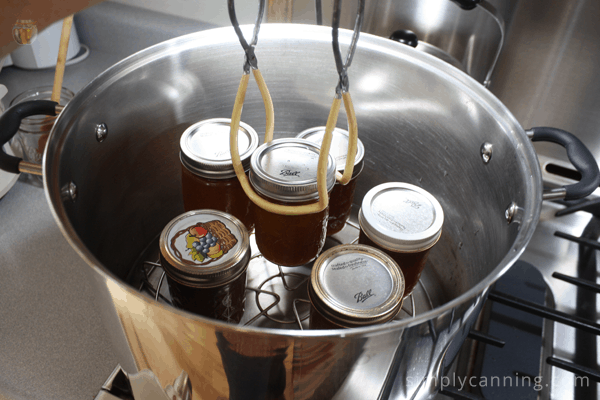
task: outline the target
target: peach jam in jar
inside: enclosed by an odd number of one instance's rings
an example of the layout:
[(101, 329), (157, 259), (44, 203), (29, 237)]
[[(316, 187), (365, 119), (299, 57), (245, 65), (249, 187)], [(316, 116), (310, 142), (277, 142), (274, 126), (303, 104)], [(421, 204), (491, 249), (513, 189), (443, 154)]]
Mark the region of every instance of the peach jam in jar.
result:
[(410, 295), (418, 282), (426, 263), (428, 252), (440, 238), (444, 219), (443, 211), (439, 202), (428, 192), (417, 186), (406, 183), (384, 183), (373, 188), (364, 196), (359, 215), (360, 230), (359, 243), (375, 247), (385, 252), (396, 261), (402, 270), (406, 282), (405, 297)]
[[(327, 229), (327, 236), (340, 232), (343, 228), (350, 215), (358, 177), (362, 171), (364, 164), (364, 147), (361, 141), (357, 140), (357, 152), (355, 156), (354, 168), (351, 180), (345, 185), (336, 182), (331, 194), (329, 202), (329, 213)], [(336, 163), (336, 170), (343, 174), (345, 168), (349, 138), (349, 132), (339, 128), (335, 128), (332, 133), (332, 138), (330, 154), (334, 159)], [(300, 133), (297, 137), (321, 144), (325, 133), (325, 127), (314, 127), (306, 130)]]
[[(182, 190), (185, 211), (200, 209), (216, 209), (230, 214), (241, 220), (250, 232), (254, 226), (251, 203), (242, 188), (235, 173), (230, 154), (230, 119), (216, 118), (201, 121), (189, 127), (182, 135), (180, 141), (180, 157), (182, 165)], [(258, 146), (258, 134), (248, 125), (240, 121), (238, 137), (239, 155), (245, 170), (249, 169), (250, 157)]]
[(402, 272), (393, 259), (381, 251), (367, 245), (340, 245), (327, 250), (318, 258), (313, 267), (308, 287), (309, 297), (311, 304), (310, 329), (336, 329), (357, 327), (384, 323), (394, 318), (401, 309), (404, 290), (404, 280)]
[[(250, 181), (255, 191), (262, 197), (273, 203), (291, 206), (318, 203), (317, 178), (317, 171), (320, 146), (312, 142), (302, 139), (287, 138), (274, 140), (259, 147), (251, 157)], [(263, 256), (269, 261), (284, 266), (297, 266), (305, 264), (315, 259), (325, 243), (328, 212), (328, 207), (317, 213), (302, 215), (282, 215), (273, 213), (254, 205), (256, 243)], [(330, 154), (327, 166), (327, 188), (329, 193), (335, 184), (335, 163)]]
[(248, 232), (240, 220), (226, 213), (215, 210), (195, 210), (184, 213), (172, 220), (162, 231), (159, 242), (161, 264), (166, 273), (169, 289), (173, 303), (177, 307), (207, 317), (237, 324), (243, 316), (245, 304), (246, 273), (251, 254)]

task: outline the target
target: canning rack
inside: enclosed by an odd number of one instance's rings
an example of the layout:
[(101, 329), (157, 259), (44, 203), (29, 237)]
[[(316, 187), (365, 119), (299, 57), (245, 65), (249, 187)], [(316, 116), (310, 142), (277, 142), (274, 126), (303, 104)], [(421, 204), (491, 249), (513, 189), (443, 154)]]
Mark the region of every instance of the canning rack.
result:
[[(301, 267), (289, 267), (277, 265), (267, 261), (258, 250), (254, 241), (254, 232), (250, 232), (252, 256), (249, 263), (246, 290), (246, 308), (242, 319), (238, 325), (287, 329), (303, 330), (308, 328), (308, 322), (310, 303), (308, 299), (307, 286), (309, 280), (312, 263)], [(166, 274), (160, 263), (157, 241), (152, 243), (142, 256), (141, 261), (135, 267), (130, 283), (142, 293), (164, 304), (173, 306), (166, 279)], [(393, 320), (412, 318), (435, 307), (425, 285), (419, 279), (419, 283), (411, 295), (405, 299), (401, 311)], [(347, 221), (345, 227), (340, 233), (327, 238), (327, 242), (322, 251), (339, 244), (353, 244), (358, 242), (359, 225), (352, 221)], [(419, 301), (415, 302), (415, 297), (419, 297)]]

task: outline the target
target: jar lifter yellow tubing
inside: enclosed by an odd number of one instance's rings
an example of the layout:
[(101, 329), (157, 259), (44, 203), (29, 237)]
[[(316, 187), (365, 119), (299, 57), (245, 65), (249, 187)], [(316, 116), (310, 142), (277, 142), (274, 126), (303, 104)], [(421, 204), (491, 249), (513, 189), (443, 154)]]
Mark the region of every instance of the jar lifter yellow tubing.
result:
[[(241, 79), (236, 97), (231, 119), (230, 143), (231, 155), (234, 169), (244, 191), (251, 201), (258, 206), (270, 212), (283, 215), (303, 215), (321, 212), (328, 206), (327, 179), (327, 166), (333, 130), (337, 122), (342, 99), (336, 96), (331, 107), (322, 144), (318, 163), (317, 180), (317, 187), (319, 195), (318, 203), (296, 206), (288, 206), (272, 203), (261, 197), (253, 190), (246, 175), (240, 159), (237, 142), (240, 118), (250, 75), (245, 73)], [(263, 97), (267, 116), (267, 130), (264, 137), (270, 136), (272, 139), (272, 132), (267, 131), (273, 124), (269, 119), (273, 117), (274, 113), (267, 111), (272, 105), (268, 90), (259, 70), (253, 68), (253, 73)]]
[[(336, 171), (336, 179), (340, 184), (345, 185), (352, 179), (353, 172), (357, 150), (358, 132), (357, 121), (351, 97), (349, 92), (343, 92), (342, 95), (346, 112), (349, 131), (349, 142), (347, 152), (346, 164), (343, 175)], [(331, 129), (332, 131), (337, 121), (337, 116), (336, 121)], [(328, 125), (326, 129), (330, 129)]]

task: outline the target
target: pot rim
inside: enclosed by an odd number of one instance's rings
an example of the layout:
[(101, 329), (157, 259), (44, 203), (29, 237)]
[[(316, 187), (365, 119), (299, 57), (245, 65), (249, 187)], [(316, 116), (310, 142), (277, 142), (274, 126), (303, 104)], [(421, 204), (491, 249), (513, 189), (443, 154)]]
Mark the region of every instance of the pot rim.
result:
[[(160, 303), (154, 304), (184, 317), (224, 329), (247, 333), (284, 337), (349, 337), (403, 330), (443, 315), (468, 302), (487, 295), (487, 289), (508, 270), (521, 255), (532, 236), (539, 220), (542, 200), (542, 175), (534, 148), (522, 127), (504, 104), (478, 82), (460, 70), (430, 55), (393, 41), (362, 32), (355, 57), (360, 57), (360, 48), (367, 46), (393, 57), (409, 59), (417, 65), (458, 85), (472, 97), (481, 100), (490, 113), (499, 116), (502, 122), (509, 127), (513, 134), (509, 136), (515, 147), (519, 147), (523, 157), (516, 160), (531, 172), (527, 186), (526, 204), (519, 205), (523, 210), (523, 216), (518, 233), (511, 247), (496, 267), (482, 280), (461, 295), (438, 307), (411, 318), (368, 327), (322, 331), (298, 330), (243, 326), (236, 326), (195, 315)], [(94, 98), (94, 94), (130, 71), (157, 58), (192, 47), (197, 47), (199, 43), (213, 44), (238, 40), (232, 27), (224, 27), (197, 32), (168, 40), (140, 51), (122, 60), (106, 70), (85, 86), (65, 108), (59, 116), (51, 132), (43, 159), (44, 191), (52, 213), (62, 233), (81, 258), (106, 281), (112, 281), (122, 289), (146, 301), (154, 302), (113, 275), (86, 247), (75, 231), (66, 214), (57, 175), (59, 150), (64, 138), (57, 132), (66, 130), (72, 123), (78, 108), (82, 108)], [(283, 33), (302, 40), (330, 40), (330, 27), (299, 24), (266, 24), (261, 27), (261, 39), (281, 37)], [(351, 42), (352, 31), (340, 29), (340, 44), (347, 45)], [(253, 29), (253, 25), (244, 25), (242, 29), (248, 36)], [(256, 51), (260, 59), (260, 44)]]

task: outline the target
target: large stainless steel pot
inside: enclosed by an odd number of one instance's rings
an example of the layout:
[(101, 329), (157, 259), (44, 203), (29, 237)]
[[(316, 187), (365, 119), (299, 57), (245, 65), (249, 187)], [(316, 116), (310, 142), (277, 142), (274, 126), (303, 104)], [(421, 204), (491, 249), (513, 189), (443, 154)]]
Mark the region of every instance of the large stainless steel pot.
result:
[[(56, 219), (68, 240), (93, 269), (107, 314), (117, 314), (139, 369), (150, 368), (166, 386), (184, 370), (190, 374), (196, 399), (240, 398), (332, 399), (427, 398), (440, 387), (439, 374), (452, 361), (479, 313), (490, 285), (518, 258), (531, 237), (539, 218), (542, 190), (540, 169), (530, 139), (505, 106), (471, 77), (435, 58), (398, 43), (374, 36), (361, 35), (349, 78), (361, 137), (366, 149), (365, 166), (357, 187), (356, 205), (373, 185), (400, 180), (421, 186), (438, 198), (446, 213), (442, 237), (431, 253), (422, 281), (435, 308), (413, 317), (375, 327), (334, 331), (308, 331), (234, 326), (199, 317), (153, 301), (125, 282), (137, 260), (170, 219), (182, 212), (178, 139), (183, 130), (200, 119), (230, 116), (242, 68), (243, 54), (232, 28), (222, 28), (177, 38), (141, 51), (105, 71), (77, 95), (60, 114), (49, 139), (43, 165), (46, 193)], [(331, 31), (326, 27), (287, 25), (264, 25), (256, 52), (260, 67), (271, 92), (276, 112), (276, 137), (293, 136), (304, 129), (325, 123), (338, 78), (331, 51)], [(254, 86), (247, 95), (242, 119), (260, 132), (265, 126), (262, 98)], [(347, 47), (351, 32), (343, 31), (339, 41)], [(592, 181), (598, 186), (596, 163)]]

